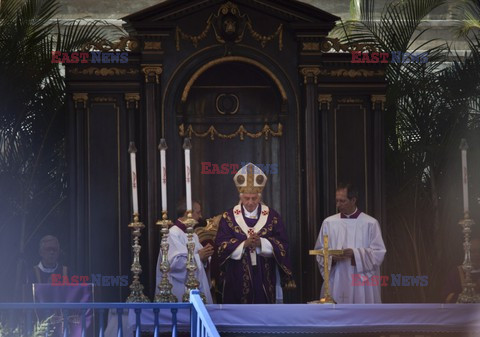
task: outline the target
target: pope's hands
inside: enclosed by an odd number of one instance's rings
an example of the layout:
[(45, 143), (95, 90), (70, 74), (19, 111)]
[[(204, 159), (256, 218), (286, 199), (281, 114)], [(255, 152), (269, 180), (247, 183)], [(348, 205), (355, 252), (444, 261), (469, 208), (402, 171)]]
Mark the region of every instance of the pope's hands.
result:
[(200, 258), (203, 263), (206, 263), (209, 257), (213, 255), (214, 251), (214, 249), (212, 245), (211, 244), (207, 244), (206, 246), (201, 249), (198, 250), (198, 253)]
[(256, 233), (255, 233), (251, 235), (244, 241), (244, 248), (252, 247), (253, 248), (260, 247), (261, 245), (261, 243), (259, 235)]

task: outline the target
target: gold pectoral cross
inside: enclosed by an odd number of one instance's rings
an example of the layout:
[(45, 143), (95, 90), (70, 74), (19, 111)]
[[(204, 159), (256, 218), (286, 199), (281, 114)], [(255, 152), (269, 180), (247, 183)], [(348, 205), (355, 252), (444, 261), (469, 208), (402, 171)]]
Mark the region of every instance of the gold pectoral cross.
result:
[(317, 301), (309, 302), (310, 303), (314, 303), (327, 304), (331, 303), (335, 304), (336, 303), (330, 294), (329, 285), (329, 280), (330, 278), (329, 273), (330, 273), (328, 264), (330, 255), (342, 255), (344, 254), (343, 250), (328, 250), (328, 236), (324, 234), (323, 239), (323, 249), (319, 250), (310, 250), (309, 253), (311, 255), (319, 255), (323, 256), (324, 260), (324, 274), (325, 290), (324, 297)]

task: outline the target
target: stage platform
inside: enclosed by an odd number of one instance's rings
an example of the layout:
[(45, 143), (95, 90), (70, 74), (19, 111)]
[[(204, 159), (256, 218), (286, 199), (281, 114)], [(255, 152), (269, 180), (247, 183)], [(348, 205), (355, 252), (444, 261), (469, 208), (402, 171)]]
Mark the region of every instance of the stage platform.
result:
[[(480, 304), (330, 304), (325, 305), (303, 304), (278, 304), (276, 305), (206, 305), (207, 309), (215, 325), (222, 336), (296, 336), (300, 335), (317, 336), (416, 336), (420, 337), (435, 336), (469, 337), (480, 336)], [(141, 313), (142, 335), (149, 335), (153, 330), (153, 314), (150, 310)], [(189, 328), (189, 310), (179, 310), (178, 314), (179, 332), (187, 332)], [(130, 310), (128, 318), (123, 320), (124, 330), (128, 337), (133, 336), (135, 328), (135, 314)], [(168, 331), (171, 320), (171, 312), (160, 312), (160, 323), (163, 331)], [(107, 335), (116, 336), (116, 315), (110, 319)]]

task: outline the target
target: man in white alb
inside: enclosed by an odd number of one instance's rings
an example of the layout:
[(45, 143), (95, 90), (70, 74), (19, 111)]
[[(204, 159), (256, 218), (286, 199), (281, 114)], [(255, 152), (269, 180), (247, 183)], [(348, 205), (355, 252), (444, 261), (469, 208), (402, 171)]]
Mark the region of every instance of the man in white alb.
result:
[[(168, 241), (169, 245), (168, 258), (170, 265), (169, 275), (172, 286), (172, 292), (176, 297), (180, 303), (186, 288), (185, 283), (187, 273), (186, 266), (188, 254), (187, 246), (188, 238), (186, 232), (187, 226), (183, 223), (187, 218), (187, 213), (184, 199), (177, 204), (177, 213), (180, 217), (175, 222), (169, 231)], [(193, 240), (195, 244), (194, 254), (194, 258), (197, 265), (196, 277), (200, 284), (199, 289), (206, 297), (207, 305), (213, 302), (210, 290), (210, 286), (205, 269), (205, 265), (214, 251), (212, 246), (208, 244), (204, 247), (200, 244), (197, 234), (193, 233)], [(192, 207), (192, 218), (197, 221), (202, 217), (200, 204), (194, 200)], [(157, 294), (159, 291), (158, 285), (162, 277), (162, 273), (160, 269), (161, 259), (161, 249), (157, 260), (156, 291)]]
[[(336, 203), (339, 213), (331, 216), (324, 220), (315, 246), (315, 250), (323, 249), (323, 235), (328, 235), (328, 243), (329, 249), (336, 250), (343, 249), (343, 255), (330, 256), (329, 260), (330, 276), (330, 291), (333, 298), (337, 303), (381, 303), (380, 278), (380, 266), (384, 258), (386, 251), (378, 221), (372, 217), (360, 211), (356, 205), (358, 198), (358, 191), (348, 183), (337, 187), (336, 194)], [(323, 257), (318, 255), (317, 260), (322, 276), (324, 276), (324, 268)], [(324, 293), (324, 286), (322, 286), (322, 298)]]

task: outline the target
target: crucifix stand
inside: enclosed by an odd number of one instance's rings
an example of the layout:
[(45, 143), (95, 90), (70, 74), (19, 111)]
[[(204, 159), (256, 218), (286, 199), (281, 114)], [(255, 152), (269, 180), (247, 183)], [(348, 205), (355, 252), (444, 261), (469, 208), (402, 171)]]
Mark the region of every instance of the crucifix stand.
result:
[(309, 253), (311, 255), (319, 255), (323, 256), (324, 260), (324, 276), (325, 288), (324, 297), (317, 301), (312, 301), (307, 303), (316, 304), (336, 304), (336, 303), (330, 294), (329, 285), (329, 273), (330, 273), (328, 264), (330, 255), (342, 255), (344, 254), (343, 250), (328, 250), (328, 236), (324, 234), (323, 239), (323, 249), (319, 250), (310, 250)]

